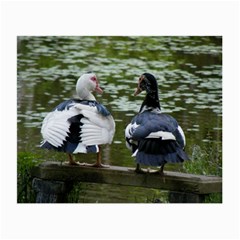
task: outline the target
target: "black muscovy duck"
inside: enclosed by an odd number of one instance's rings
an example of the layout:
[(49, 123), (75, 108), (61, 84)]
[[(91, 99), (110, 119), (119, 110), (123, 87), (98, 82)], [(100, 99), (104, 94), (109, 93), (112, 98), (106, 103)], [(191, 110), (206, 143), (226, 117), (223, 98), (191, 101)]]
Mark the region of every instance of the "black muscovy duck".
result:
[(144, 172), (139, 165), (154, 166), (161, 166), (159, 173), (163, 175), (163, 168), (166, 163), (178, 163), (189, 159), (188, 155), (185, 153), (184, 149), (186, 142), (183, 130), (172, 116), (161, 112), (161, 110), (158, 93), (158, 85), (154, 76), (149, 73), (145, 73), (140, 76), (137, 88), (134, 94), (135, 96), (145, 90), (147, 94), (145, 99), (142, 104), (139, 112), (128, 125), (125, 130), (125, 138), (127, 147), (132, 150), (132, 156), (136, 158), (137, 166), (135, 172)]
[(70, 99), (61, 103), (50, 112), (47, 115), (43, 121), (41, 131), (43, 139), (41, 146), (42, 148), (51, 149), (62, 152), (67, 152), (69, 163), (73, 165), (78, 164), (72, 159), (72, 154), (83, 153), (91, 153), (89, 152), (97, 153), (97, 158), (96, 163), (90, 166), (102, 167), (104, 166), (101, 162), (101, 150), (100, 146), (103, 144), (111, 144), (115, 131), (115, 123), (113, 117), (103, 104), (98, 103), (92, 93), (94, 91), (99, 93), (103, 92), (99, 85), (98, 79), (94, 73), (90, 72), (82, 75), (78, 80), (76, 86), (76, 91), (78, 95), (79, 99)]

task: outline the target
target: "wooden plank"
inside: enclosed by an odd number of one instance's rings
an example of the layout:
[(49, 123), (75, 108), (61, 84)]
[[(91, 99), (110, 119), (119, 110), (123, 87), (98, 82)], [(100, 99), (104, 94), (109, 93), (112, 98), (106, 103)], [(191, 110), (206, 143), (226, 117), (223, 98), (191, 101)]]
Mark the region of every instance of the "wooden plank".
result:
[(33, 168), (31, 176), (47, 180), (62, 181), (66, 182), (73, 181), (97, 183), (114, 184), (128, 186), (135, 186), (160, 189), (172, 191), (193, 193), (198, 194), (206, 194), (218, 192), (222, 192), (222, 178), (215, 176), (207, 176), (165, 171), (163, 177), (157, 174), (148, 173), (146, 174), (136, 174), (133, 170), (126, 167), (115, 166), (111, 166), (108, 168), (98, 168), (82, 166), (72, 166), (58, 162), (45, 162), (40, 165)]

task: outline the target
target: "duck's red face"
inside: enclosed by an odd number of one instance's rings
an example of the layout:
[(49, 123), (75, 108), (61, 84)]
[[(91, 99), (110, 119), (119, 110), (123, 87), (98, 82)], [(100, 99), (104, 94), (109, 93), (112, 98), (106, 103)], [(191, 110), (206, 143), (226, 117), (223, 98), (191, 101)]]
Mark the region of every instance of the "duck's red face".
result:
[(92, 76), (90, 79), (94, 84), (95, 86), (94, 91), (96, 91), (98, 93), (102, 94), (103, 92), (103, 90), (99, 87), (99, 83), (96, 76)]

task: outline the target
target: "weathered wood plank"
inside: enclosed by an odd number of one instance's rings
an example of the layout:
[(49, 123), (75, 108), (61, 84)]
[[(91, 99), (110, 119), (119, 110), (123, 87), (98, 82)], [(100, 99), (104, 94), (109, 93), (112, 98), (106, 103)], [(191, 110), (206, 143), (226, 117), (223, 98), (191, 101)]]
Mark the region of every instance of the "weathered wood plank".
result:
[(162, 177), (159, 175), (150, 173), (144, 174), (136, 174), (133, 170), (126, 167), (115, 166), (111, 166), (108, 168), (97, 168), (82, 166), (72, 166), (58, 162), (44, 162), (32, 170), (32, 176), (43, 179), (50, 180), (67, 182), (70, 181), (89, 182), (96, 183), (115, 184), (129, 186), (138, 186), (180, 192), (184, 192), (198, 194), (206, 194), (218, 192), (222, 192), (222, 178), (215, 176), (207, 176), (165, 171), (165, 175)]

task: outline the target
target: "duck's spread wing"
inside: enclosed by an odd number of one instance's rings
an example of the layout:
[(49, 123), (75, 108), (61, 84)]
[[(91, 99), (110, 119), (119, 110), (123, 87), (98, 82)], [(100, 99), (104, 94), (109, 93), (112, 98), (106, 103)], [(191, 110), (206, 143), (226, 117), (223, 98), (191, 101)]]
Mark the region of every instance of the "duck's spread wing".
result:
[(77, 114), (79, 112), (72, 108), (73, 109), (67, 110), (63, 110), (61, 111), (55, 110), (52, 112), (48, 113), (48, 114), (45, 118), (42, 125), (41, 131), (44, 141), (48, 142), (55, 147), (60, 147), (69, 135), (70, 131), (69, 129), (71, 124), (67, 119), (68, 119)]
[(81, 113), (84, 117), (81, 120), (81, 125), (82, 123), (80, 134), (81, 140), (83, 144), (90, 145), (99, 145), (104, 144), (111, 143), (114, 135), (115, 129), (115, 123), (112, 116), (111, 115), (105, 116), (101, 114), (94, 112), (86, 110), (82, 110)]
[(64, 102), (57, 107), (45, 117), (41, 130), (42, 135), (44, 140), (42, 145), (46, 142), (57, 148), (63, 146), (67, 142), (71, 142), (71, 149), (73, 143), (74, 147), (76, 144), (81, 143), (80, 146), (84, 145), (88, 146), (109, 143), (112, 141), (115, 130), (115, 123), (112, 116), (108, 113), (105, 107), (101, 107), (104, 105), (94, 103), (90, 104), (73, 101), (72, 100)]

